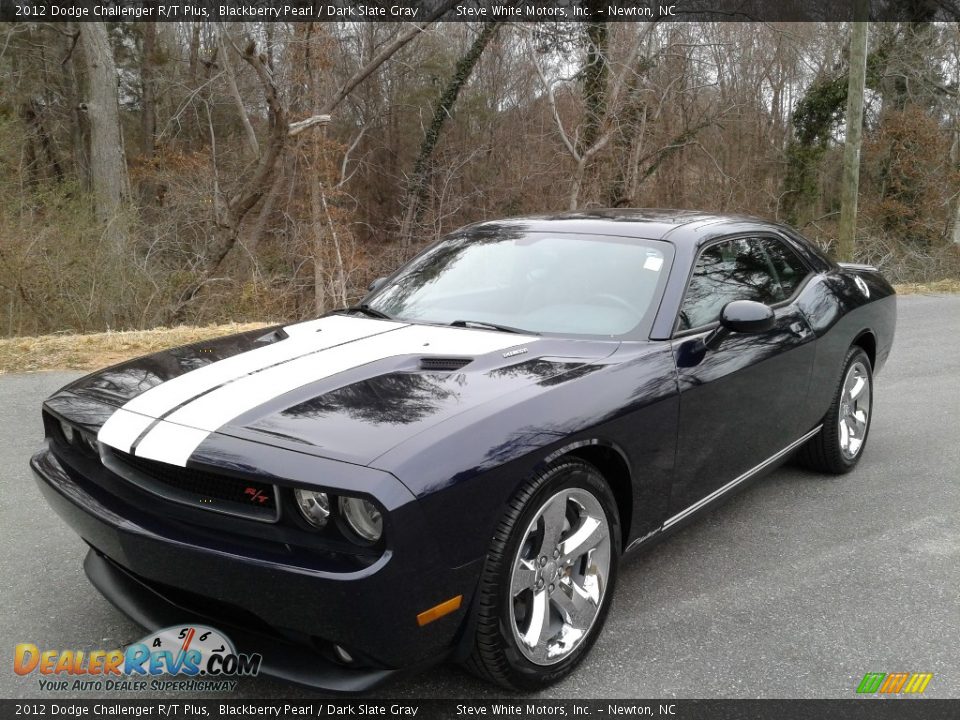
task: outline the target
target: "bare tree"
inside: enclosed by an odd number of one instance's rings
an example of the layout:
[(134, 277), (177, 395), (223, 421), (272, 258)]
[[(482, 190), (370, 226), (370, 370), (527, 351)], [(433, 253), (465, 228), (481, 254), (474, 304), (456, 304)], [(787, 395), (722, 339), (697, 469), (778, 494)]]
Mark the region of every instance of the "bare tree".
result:
[(410, 244), (414, 226), (420, 217), (424, 200), (427, 193), (429, 162), (438, 142), (443, 126), (452, 113), (460, 92), (471, 76), (487, 45), (500, 27), (501, 23), (496, 21), (483, 24), (482, 28), (468, 49), (458, 61), (450, 78), (438, 99), (434, 109), (433, 118), (421, 144), (410, 178), (407, 205), (400, 232), (401, 242), (404, 247)]
[[(842, 196), (854, 186), (843, 178), (844, 140), (863, 128), (856, 211), (848, 204), (844, 219), (856, 219), (854, 256), (904, 283), (960, 276), (960, 159), (960, 34), (955, 23), (895, 22), (871, 25), (862, 121), (848, 111), (850, 24), (692, 22), (649, 25), (608, 22), (594, 14), (590, 23), (443, 24), (355, 23), (166, 22), (162, 23), (0, 23), (0, 332), (33, 334), (71, 328), (146, 327), (164, 322), (305, 317), (360, 298), (369, 282), (450, 229), (481, 219), (537, 213), (560, 207), (615, 206), (685, 207), (784, 218), (836, 255)], [(124, 203), (127, 164), (139, 203)], [(604, 7), (603, 0), (574, 0), (581, 6)]]
[(270, 132), (253, 173), (243, 183), (239, 190), (228, 198), (221, 197), (215, 185), (214, 207), (217, 229), (217, 238), (201, 278), (186, 289), (172, 312), (173, 319), (182, 320), (184, 310), (211, 277), (217, 272), (227, 255), (237, 244), (243, 220), (269, 190), (280, 159), (286, 147), (289, 139), (311, 128), (329, 123), (333, 112), (352, 91), (427, 27), (456, 4), (456, 0), (447, 0), (435, 9), (424, 21), (413, 24), (380, 50), (343, 83), (333, 95), (311, 116), (303, 120), (291, 123), (274, 75), (267, 64), (267, 56), (258, 51), (255, 41), (250, 40), (240, 54), (244, 61), (252, 68), (260, 84), (268, 111)]
[[(546, 94), (559, 135), (563, 145), (575, 163), (575, 169), (571, 179), (568, 200), (569, 209), (574, 210), (579, 208), (581, 191), (585, 174), (590, 163), (610, 142), (617, 128), (616, 119), (620, 109), (628, 76), (633, 72), (636, 59), (646, 35), (656, 23), (644, 23), (638, 28), (630, 42), (627, 53), (610, 81), (608, 89), (602, 93), (602, 109), (589, 119), (588, 127), (592, 128), (589, 134), (593, 142), (579, 148), (579, 132), (570, 133), (564, 125), (557, 105), (556, 86), (565, 82), (570, 78), (551, 81), (547, 79), (532, 44), (528, 41), (528, 51)], [(607, 58), (607, 65), (614, 65)]]
[[(88, 96), (82, 107), (90, 126), (89, 154), (91, 183), (93, 188), (97, 214), (101, 221), (108, 223), (115, 219), (129, 190), (126, 161), (123, 148), (118, 105), (117, 74), (105, 22), (84, 22), (78, 24), (88, 82)], [(119, 243), (122, 239), (118, 234), (114, 234), (114, 242), (118, 244), (116, 250), (120, 250)]]

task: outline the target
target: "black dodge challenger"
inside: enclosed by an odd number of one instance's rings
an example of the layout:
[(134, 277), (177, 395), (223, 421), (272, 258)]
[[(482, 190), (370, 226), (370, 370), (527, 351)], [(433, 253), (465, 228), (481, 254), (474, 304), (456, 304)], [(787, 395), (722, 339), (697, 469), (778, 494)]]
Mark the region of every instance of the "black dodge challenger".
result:
[(398, 672), (453, 657), (487, 679), (518, 689), (539, 688), (570, 673), (602, 631), (623, 554), (656, 542), (735, 489), (793, 455), (823, 473), (848, 473), (862, 456), (870, 427), (873, 379), (890, 352), (895, 326), (895, 293), (874, 268), (832, 262), (790, 228), (756, 219), (667, 210), (612, 210), (484, 222), (454, 232), (372, 287), (363, 303), (313, 320), (199, 343), (123, 363), (76, 381), (47, 399), (42, 410), (47, 442), (31, 463), (46, 499), (90, 546), (84, 568), (93, 584), (124, 613), (151, 630), (195, 619), (224, 629), (242, 651), (262, 653), (265, 673), (329, 690), (361, 691)]

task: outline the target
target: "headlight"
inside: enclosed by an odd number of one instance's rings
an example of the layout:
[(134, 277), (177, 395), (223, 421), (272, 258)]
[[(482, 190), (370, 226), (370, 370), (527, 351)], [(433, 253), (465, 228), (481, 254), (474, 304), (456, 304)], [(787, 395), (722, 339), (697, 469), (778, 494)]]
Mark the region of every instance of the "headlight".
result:
[(314, 527), (321, 528), (325, 526), (330, 513), (329, 499), (326, 493), (308, 490), (296, 489), (295, 496), (298, 506), (305, 520)]
[(376, 542), (381, 537), (383, 524), (381, 513), (374, 504), (364, 499), (349, 497), (340, 497), (339, 502), (340, 513), (351, 529), (361, 538), (370, 542)]
[(61, 431), (68, 444), (73, 444), (75, 436), (75, 431), (72, 425), (60, 419), (59, 423)]

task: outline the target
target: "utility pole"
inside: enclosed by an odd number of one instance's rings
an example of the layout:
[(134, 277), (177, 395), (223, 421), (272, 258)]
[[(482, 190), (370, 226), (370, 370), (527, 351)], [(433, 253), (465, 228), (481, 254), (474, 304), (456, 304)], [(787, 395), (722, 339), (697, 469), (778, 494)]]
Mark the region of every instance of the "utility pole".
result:
[(868, 6), (866, 0), (858, 0), (854, 7), (855, 20), (852, 24), (849, 57), (849, 77), (846, 120), (846, 128), (841, 189), (841, 210), (837, 254), (840, 261), (851, 261), (854, 256), (858, 198), (860, 157), (862, 137), (864, 97), (869, 23), (868, 18)]

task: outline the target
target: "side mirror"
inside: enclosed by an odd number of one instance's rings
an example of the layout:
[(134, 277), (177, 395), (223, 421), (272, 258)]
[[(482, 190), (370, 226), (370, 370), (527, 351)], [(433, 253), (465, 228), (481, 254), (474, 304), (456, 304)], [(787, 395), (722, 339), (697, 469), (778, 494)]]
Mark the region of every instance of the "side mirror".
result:
[(746, 334), (761, 334), (774, 328), (776, 323), (774, 311), (769, 307), (759, 302), (744, 300), (737, 300), (727, 304), (722, 308), (719, 320), (720, 325), (704, 339), (704, 349), (714, 349), (722, 343), (723, 339), (733, 333)]
[(368, 287), (368, 292), (372, 292), (378, 289), (386, 282), (387, 278), (386, 276), (375, 279)]
[(773, 309), (762, 303), (746, 300), (736, 300), (725, 305), (721, 312), (719, 321), (721, 326), (728, 331), (743, 334), (757, 334), (767, 332), (773, 329), (777, 323)]

